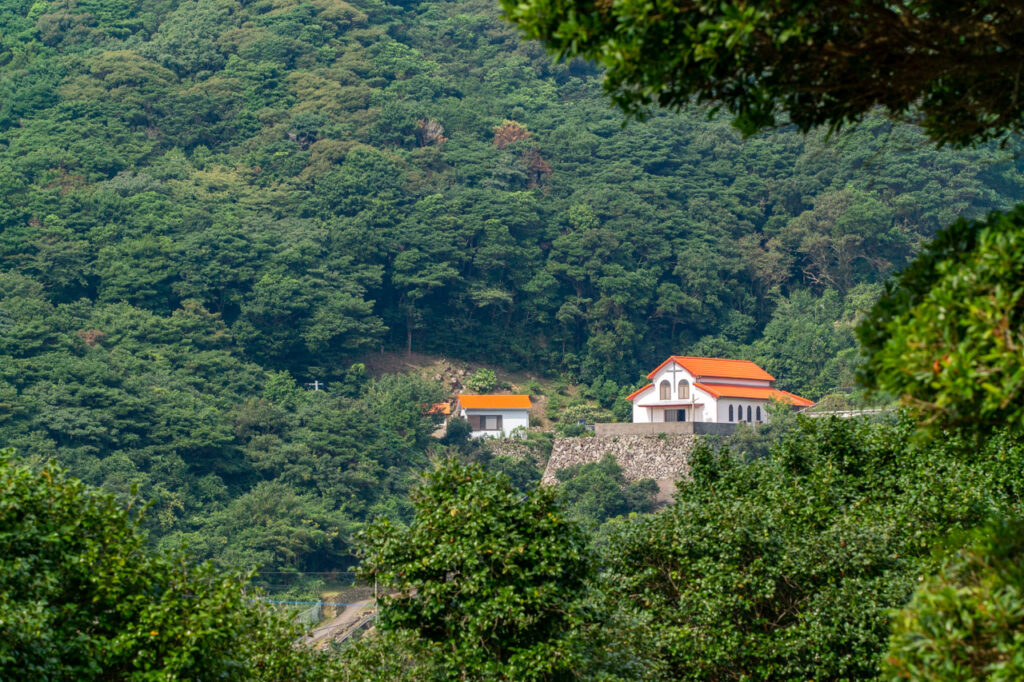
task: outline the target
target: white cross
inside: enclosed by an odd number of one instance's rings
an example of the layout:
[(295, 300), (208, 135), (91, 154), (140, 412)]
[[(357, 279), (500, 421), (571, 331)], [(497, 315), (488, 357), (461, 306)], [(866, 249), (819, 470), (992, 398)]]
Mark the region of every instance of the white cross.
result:
[(678, 398), (678, 389), (677, 374), (685, 372), (673, 359), (669, 371), (672, 376), (672, 386), (671, 390), (675, 392)]

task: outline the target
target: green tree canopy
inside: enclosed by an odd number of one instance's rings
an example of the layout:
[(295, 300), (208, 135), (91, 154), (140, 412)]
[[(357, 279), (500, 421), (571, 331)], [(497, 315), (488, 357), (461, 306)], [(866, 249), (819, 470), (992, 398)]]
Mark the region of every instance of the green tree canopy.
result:
[(593, 0), (502, 0), (507, 15), (529, 37), (541, 39), (559, 58), (585, 57), (606, 67), (605, 88), (625, 111), (637, 114), (650, 104), (679, 108), (694, 100), (722, 105), (733, 114), (736, 125), (747, 134), (778, 124), (780, 114), (804, 131), (823, 124), (835, 127), (858, 120), (878, 106), (895, 115), (912, 115), (936, 141), (963, 145), (1023, 129), (1024, 104), (1018, 95), (1020, 45), (1024, 43), (1024, 4), (990, 1), (959, 3), (934, 0), (844, 2), (840, 0), (805, 2), (758, 0), (754, 2), (645, 2), (637, 0), (610, 3)]
[(369, 579), (375, 579), (395, 594), (382, 598), (378, 626), (386, 633), (414, 633), (445, 679), (482, 679), (527, 680), (564, 679), (580, 666), (580, 642), (572, 637), (575, 605), (583, 598), (593, 567), (583, 531), (561, 511), (554, 489), (539, 487), (524, 493), (513, 487), (505, 475), (489, 473), (477, 465), (466, 466), (448, 458), (427, 474), (424, 484), (412, 493), (416, 516), (408, 528), (399, 528), (384, 520), (371, 526), (364, 534), (365, 557), (360, 571)]
[(318, 679), (328, 674), (327, 661), (293, 645), (297, 631), (246, 595), (244, 575), (219, 573), (210, 563), (197, 565), (180, 553), (153, 553), (139, 528), (137, 510), (70, 477), (51, 463), (38, 470), (17, 464), (11, 450), (0, 450), (0, 677), (9, 680), (78, 680), (111, 679), (149, 680), (226, 678), (259, 680)]
[(1007, 214), (994, 213), (984, 221), (959, 221), (942, 232), (890, 287), (857, 331), (869, 359), (860, 373), (865, 384), (901, 397), (931, 422), (964, 429), (989, 431), (1006, 425), (1024, 431), (1024, 205)]
[[(888, 611), (905, 603), (920, 578), (937, 567), (932, 549), (950, 535), (984, 523), (990, 513), (1020, 519), (1024, 446), (1001, 434), (975, 450), (971, 441), (949, 433), (943, 442), (915, 443), (913, 421), (873, 424), (861, 419), (800, 419), (768, 456), (747, 462), (729, 450), (701, 444), (691, 457), (692, 480), (680, 482), (674, 504), (663, 512), (611, 523), (602, 546), (603, 574), (612, 603), (647, 621), (655, 659), (667, 664), (664, 679), (704, 680), (713, 679), (803, 680), (872, 679), (878, 675), (889, 636)], [(1006, 552), (1006, 567), (1019, 553), (1019, 539), (1015, 550)]]
[(939, 573), (924, 580), (907, 606), (895, 615), (889, 653), (885, 660), (883, 678), (894, 679), (1007, 682), (1024, 678), (1024, 561), (1024, 522), (1018, 519), (1011, 522), (999, 521), (977, 533), (965, 547), (953, 555)]

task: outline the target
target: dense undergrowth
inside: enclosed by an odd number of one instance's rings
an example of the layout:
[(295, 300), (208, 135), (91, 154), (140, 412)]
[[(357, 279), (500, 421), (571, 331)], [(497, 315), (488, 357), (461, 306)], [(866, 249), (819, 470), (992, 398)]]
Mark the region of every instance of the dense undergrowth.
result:
[[(855, 358), (851, 325), (876, 296), (879, 282), (914, 253), (920, 242), (956, 216), (1003, 206), (1021, 194), (1021, 172), (997, 150), (933, 151), (914, 130), (871, 118), (850, 135), (829, 143), (785, 130), (742, 142), (726, 123), (695, 112), (625, 128), (605, 103), (594, 71), (581, 63), (557, 65), (499, 23), (490, 3), (201, 2), (7, 3), (0, 15), (0, 172), (5, 190), (0, 200), (0, 398), (6, 407), (0, 437), (28, 456), (55, 456), (87, 480), (120, 490), (138, 482), (154, 504), (161, 534), (229, 521), (245, 495), (335, 512), (369, 508), (386, 497), (407, 453), (388, 444), (347, 455), (341, 424), (373, 429), (351, 401), (363, 387), (345, 377), (350, 365), (365, 349), (402, 346), (570, 374), (597, 386), (628, 386), (667, 352), (734, 354), (759, 359), (786, 387), (813, 396), (849, 385)], [(335, 383), (342, 395), (281, 399), (279, 370)], [(386, 434), (417, 453), (423, 448), (402, 434)]]
[[(881, 282), (953, 218), (1005, 207), (1022, 196), (1021, 161), (998, 149), (934, 150), (917, 130), (872, 117), (836, 140), (784, 129), (743, 141), (726, 121), (694, 111), (624, 128), (602, 97), (597, 72), (581, 61), (558, 65), (499, 21), (492, 3), (260, 0), (15, 2), (0, 7), (0, 437), (33, 464), (52, 457), (84, 480), (127, 497), (133, 485), (152, 506), (144, 520), (154, 540), (237, 566), (301, 572), (349, 566), (352, 535), (371, 517), (412, 518), (407, 492), (427, 465), (430, 424), (420, 408), (438, 397), (437, 387), (413, 378), (369, 379), (355, 364), (366, 352), (410, 348), (572, 377), (604, 408), (671, 351), (750, 357), (779, 377), (781, 386), (812, 397), (851, 387), (856, 357), (852, 327), (880, 293)], [(630, 493), (614, 475), (590, 470), (574, 487)], [(302, 390), (313, 379), (329, 381), (330, 392)]]

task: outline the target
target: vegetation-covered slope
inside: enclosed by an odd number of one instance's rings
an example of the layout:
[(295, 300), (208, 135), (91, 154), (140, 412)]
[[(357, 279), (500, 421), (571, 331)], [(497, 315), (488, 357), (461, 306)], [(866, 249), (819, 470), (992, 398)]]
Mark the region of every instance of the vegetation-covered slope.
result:
[[(413, 381), (368, 382), (349, 366), (370, 349), (409, 347), (456, 356), (628, 384), (670, 352), (744, 354), (765, 364), (786, 388), (816, 397), (848, 382), (853, 358), (852, 323), (877, 294), (879, 283), (952, 218), (1003, 207), (1022, 197), (1022, 166), (998, 150), (934, 151), (917, 131), (875, 118), (831, 143), (786, 129), (745, 141), (725, 122), (696, 112), (626, 127), (603, 98), (595, 70), (582, 62), (558, 65), (502, 24), (492, 3), (256, 0), (11, 2), (0, 9), (0, 441), (31, 457), (56, 456), (88, 481), (122, 491), (137, 483), (157, 507), (149, 518), (160, 534), (187, 536), (202, 552), (267, 565), (319, 569), (346, 549), (341, 539), (348, 525), (379, 513), (401, 513), (399, 496), (420, 461), (427, 427), (417, 411), (432, 389)], [(331, 380), (332, 395), (303, 393), (294, 381)]]
[(626, 128), (602, 98), (593, 69), (583, 64), (558, 65), (499, 23), (491, 3), (261, 2), (6, 2), (4, 6), (0, 170), (4, 179), (0, 252), (5, 267), (40, 281), (50, 302), (125, 302), (166, 317), (190, 299), (225, 320), (233, 342), (264, 366), (328, 375), (363, 349), (410, 343), (419, 349), (631, 380), (653, 360), (710, 335), (708, 349), (755, 342), (772, 322), (760, 354), (794, 388), (819, 393), (840, 381), (833, 375), (815, 385), (816, 371), (850, 341), (827, 334), (802, 372), (784, 362), (793, 339), (791, 299), (803, 288), (822, 298), (821, 327), (844, 317), (844, 297), (903, 265), (920, 242), (956, 216), (1004, 206), (1022, 194), (1019, 168), (995, 152), (933, 152), (916, 132), (873, 119), (833, 145), (786, 130), (743, 143), (727, 124), (695, 113)]

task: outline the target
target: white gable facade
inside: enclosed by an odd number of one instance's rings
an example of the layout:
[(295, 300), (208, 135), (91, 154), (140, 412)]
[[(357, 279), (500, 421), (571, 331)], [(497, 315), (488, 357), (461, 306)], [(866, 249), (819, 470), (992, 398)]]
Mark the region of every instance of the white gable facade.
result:
[(471, 427), (470, 438), (493, 437), (501, 438), (516, 435), (524, 437), (529, 425), (529, 410), (532, 406), (527, 395), (459, 395), (457, 410), (458, 416), (469, 421)]
[(744, 422), (763, 423), (768, 421), (767, 405), (773, 399), (799, 406), (807, 406), (814, 403), (796, 395), (773, 388), (774, 378), (754, 363), (747, 361), (672, 356), (648, 375), (651, 383), (626, 398), (632, 402), (632, 422), (637, 423), (689, 422), (734, 423)]

